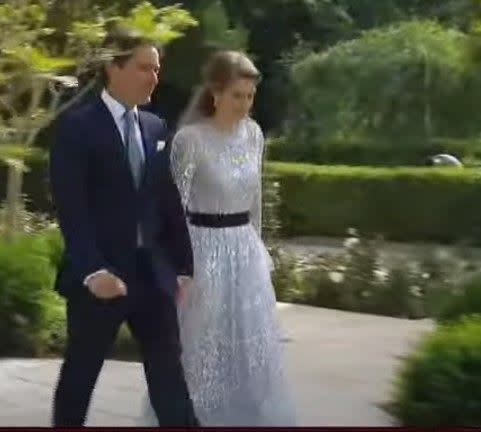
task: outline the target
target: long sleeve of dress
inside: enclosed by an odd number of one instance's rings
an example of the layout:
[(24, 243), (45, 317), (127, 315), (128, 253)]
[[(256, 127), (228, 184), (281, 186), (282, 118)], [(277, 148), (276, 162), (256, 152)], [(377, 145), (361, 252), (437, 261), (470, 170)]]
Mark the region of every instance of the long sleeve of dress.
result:
[(179, 190), (183, 207), (187, 210), (189, 202), (191, 187), (195, 171), (195, 156), (194, 158), (195, 144), (192, 135), (188, 133), (188, 131), (181, 129), (173, 138), (171, 150), (171, 169), (174, 180)]
[(256, 152), (258, 177), (253, 200), (252, 206), (250, 210), (251, 214), (251, 220), (254, 227), (260, 236), (262, 232), (262, 176), (264, 156), (265, 141), (264, 136), (259, 126), (256, 123), (253, 136)]

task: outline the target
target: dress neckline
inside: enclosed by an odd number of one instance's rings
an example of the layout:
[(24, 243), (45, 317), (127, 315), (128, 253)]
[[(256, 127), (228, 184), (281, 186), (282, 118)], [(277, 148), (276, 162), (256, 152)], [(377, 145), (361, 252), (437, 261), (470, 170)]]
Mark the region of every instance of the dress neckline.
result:
[(238, 136), (241, 129), (242, 124), (245, 122), (245, 119), (241, 119), (235, 124), (231, 130), (223, 130), (215, 126), (210, 118), (206, 118), (203, 123), (213, 132), (221, 137), (225, 138)]

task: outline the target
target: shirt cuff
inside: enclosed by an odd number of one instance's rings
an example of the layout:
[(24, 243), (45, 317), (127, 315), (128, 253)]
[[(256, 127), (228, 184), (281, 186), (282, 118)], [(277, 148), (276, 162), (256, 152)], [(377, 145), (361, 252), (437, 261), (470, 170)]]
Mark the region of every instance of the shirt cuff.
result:
[(83, 282), (84, 285), (87, 286), (88, 286), (88, 282), (95, 276), (99, 275), (100, 274), (108, 273), (108, 270), (106, 269), (101, 269), (97, 271), (86, 276)]
[(185, 275), (178, 275), (177, 278), (179, 280), (191, 280), (192, 278), (191, 276)]

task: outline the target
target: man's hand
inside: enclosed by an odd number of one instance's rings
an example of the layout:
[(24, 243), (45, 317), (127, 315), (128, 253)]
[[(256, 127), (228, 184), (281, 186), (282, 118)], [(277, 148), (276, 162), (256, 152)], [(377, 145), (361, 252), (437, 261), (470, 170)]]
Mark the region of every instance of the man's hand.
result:
[(182, 304), (185, 300), (192, 285), (192, 280), (190, 277), (186, 276), (178, 276), (177, 278), (178, 288), (176, 296), (176, 299), (178, 304)]
[(92, 294), (96, 297), (100, 299), (111, 299), (127, 295), (127, 288), (124, 282), (120, 279), (114, 275), (108, 272), (102, 272), (98, 274), (91, 277), (87, 284), (88, 288)]

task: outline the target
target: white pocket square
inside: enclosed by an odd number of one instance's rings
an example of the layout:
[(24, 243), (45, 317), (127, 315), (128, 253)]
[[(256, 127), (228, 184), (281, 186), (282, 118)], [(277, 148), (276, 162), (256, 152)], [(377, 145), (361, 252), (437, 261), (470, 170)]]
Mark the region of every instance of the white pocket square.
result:
[(166, 141), (161, 140), (157, 141), (156, 150), (157, 151), (162, 151), (165, 147), (166, 143), (164, 142)]

